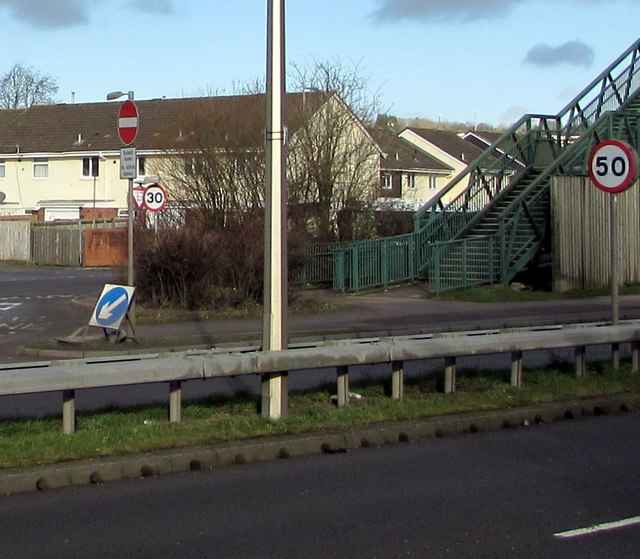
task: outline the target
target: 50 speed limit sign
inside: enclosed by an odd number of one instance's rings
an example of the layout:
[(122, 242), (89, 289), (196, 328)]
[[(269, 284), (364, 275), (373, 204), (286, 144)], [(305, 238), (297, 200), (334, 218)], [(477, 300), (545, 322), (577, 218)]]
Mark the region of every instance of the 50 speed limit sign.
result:
[(605, 192), (616, 193), (629, 187), (636, 178), (638, 169), (637, 155), (633, 147), (625, 142), (617, 140), (607, 140), (599, 144), (592, 150), (589, 160), (589, 173), (594, 185)]
[(152, 184), (144, 190), (142, 206), (148, 210), (154, 212), (161, 211), (167, 205), (167, 194), (165, 189), (158, 184)]

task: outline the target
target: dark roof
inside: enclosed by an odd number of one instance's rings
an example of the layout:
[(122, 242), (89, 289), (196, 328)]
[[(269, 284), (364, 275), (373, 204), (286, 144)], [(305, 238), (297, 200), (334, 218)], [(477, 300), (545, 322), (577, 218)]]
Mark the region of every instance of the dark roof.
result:
[(398, 137), (395, 133), (390, 130), (379, 128), (371, 128), (370, 132), (372, 136), (378, 144), (383, 154), (381, 161), (381, 170), (413, 170), (436, 171), (452, 171), (453, 169), (435, 158), (419, 149), (409, 142)]
[[(175, 148), (179, 145), (189, 148), (189, 138), (193, 136), (195, 128), (205, 123), (216, 123), (217, 136), (212, 138), (213, 144), (223, 145), (231, 133), (235, 134), (242, 143), (244, 148), (261, 148), (264, 144), (266, 121), (266, 99), (264, 94), (257, 95), (145, 100), (136, 101), (139, 114), (139, 131), (135, 143), (137, 148), (143, 150), (158, 150)], [(117, 117), (121, 103), (117, 102), (82, 104), (37, 105), (27, 109), (0, 110), (0, 153), (56, 153), (117, 150), (122, 147), (117, 130)], [(295, 133), (304, 107), (317, 109), (327, 97), (322, 92), (299, 94), (287, 94), (286, 101), (289, 133)]]
[(425, 129), (409, 127), (408, 129), (441, 149), (450, 155), (463, 162), (469, 163), (478, 157), (484, 151), (470, 142), (463, 140), (457, 133), (443, 130)]

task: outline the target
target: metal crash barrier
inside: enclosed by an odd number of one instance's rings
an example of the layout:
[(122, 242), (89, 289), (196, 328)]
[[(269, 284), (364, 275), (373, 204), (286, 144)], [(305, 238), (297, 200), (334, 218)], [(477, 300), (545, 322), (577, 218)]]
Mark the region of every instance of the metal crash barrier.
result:
[[(445, 358), (444, 389), (447, 394), (456, 391), (456, 361), (459, 357), (492, 354), (511, 354), (511, 385), (521, 386), (523, 352), (564, 348), (575, 348), (575, 374), (582, 377), (586, 370), (585, 350), (587, 346), (611, 345), (615, 364), (619, 364), (619, 345), (630, 342), (633, 372), (638, 372), (638, 350), (640, 346), (640, 324), (633, 323), (615, 326), (596, 325), (592, 324), (567, 327), (558, 326), (545, 328), (478, 331), (336, 341), (292, 346), (281, 351), (262, 351), (252, 348), (198, 350), (163, 354), (133, 355), (0, 365), (0, 395), (20, 395), (60, 391), (63, 396), (62, 410), (63, 432), (70, 435), (75, 432), (76, 390), (157, 383), (166, 383), (169, 387), (169, 422), (181, 422), (182, 382), (190, 380), (252, 375), (286, 375), (290, 372), (334, 368), (337, 376), (338, 406), (349, 404), (349, 367), (368, 364), (391, 364), (392, 398), (398, 400), (403, 398), (404, 363), (408, 361)], [(274, 396), (286, 402), (287, 393)]]

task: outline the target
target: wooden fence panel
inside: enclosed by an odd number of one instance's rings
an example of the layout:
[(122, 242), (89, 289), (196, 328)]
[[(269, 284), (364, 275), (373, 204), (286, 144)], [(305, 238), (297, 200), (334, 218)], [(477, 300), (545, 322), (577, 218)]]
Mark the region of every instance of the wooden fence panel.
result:
[(31, 223), (27, 221), (0, 221), (0, 261), (12, 261), (29, 262), (31, 258), (30, 252), (31, 240)]
[(41, 224), (34, 224), (32, 235), (32, 256), (34, 264), (43, 265), (82, 266), (82, 229), (79, 223), (61, 225)]
[[(612, 194), (603, 192), (594, 186), (588, 177), (558, 177), (552, 182), (551, 199), (553, 258), (553, 277), (554, 289), (562, 290), (609, 286), (610, 281), (611, 264), (610, 247), (610, 206)], [(620, 284), (640, 283), (640, 252), (638, 244), (640, 237), (640, 180), (629, 188), (617, 194), (617, 231), (620, 259)]]

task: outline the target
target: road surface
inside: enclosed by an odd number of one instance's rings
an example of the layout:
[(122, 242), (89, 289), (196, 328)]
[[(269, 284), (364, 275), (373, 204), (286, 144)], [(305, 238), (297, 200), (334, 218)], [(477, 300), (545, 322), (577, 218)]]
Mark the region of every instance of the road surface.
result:
[(249, 464), (168, 476), (62, 489), (0, 498), (0, 548), (3, 559), (136, 557), (145, 558), (232, 558), (383, 559), (401, 557), (473, 559), (504, 558), (574, 559), (595, 558), (636, 559), (640, 548), (640, 416), (631, 414), (569, 421), (335, 454)]

